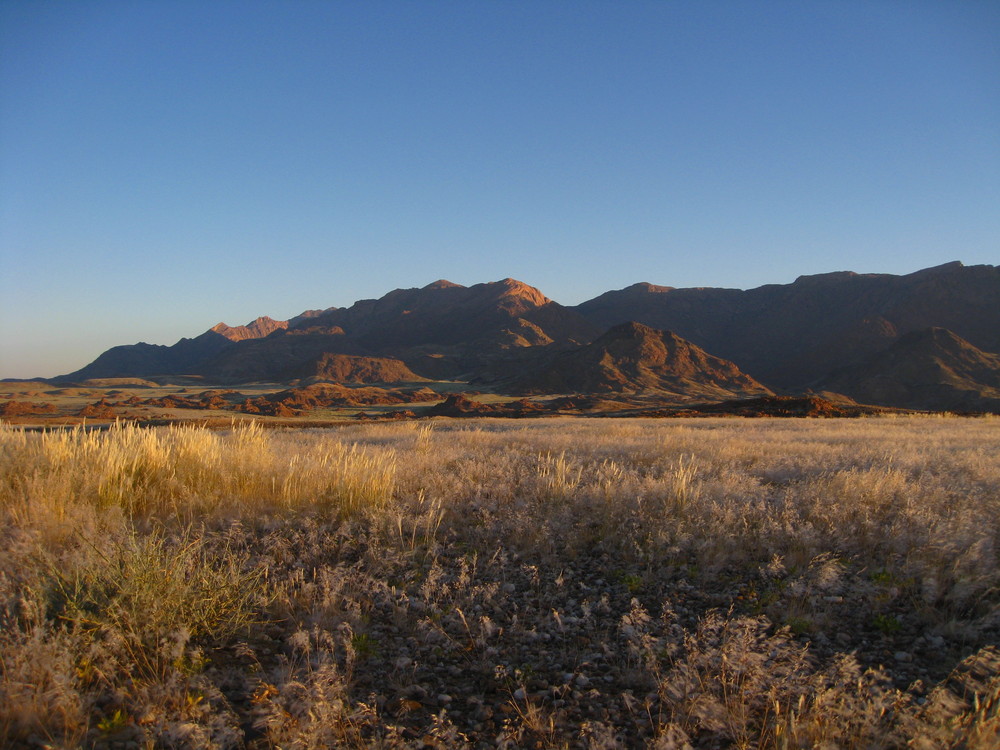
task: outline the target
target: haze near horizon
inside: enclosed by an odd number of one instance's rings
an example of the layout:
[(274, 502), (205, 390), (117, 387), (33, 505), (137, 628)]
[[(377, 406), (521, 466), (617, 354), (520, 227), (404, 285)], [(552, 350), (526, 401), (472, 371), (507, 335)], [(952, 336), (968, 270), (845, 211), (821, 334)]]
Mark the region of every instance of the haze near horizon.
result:
[(514, 276), (561, 303), (572, 304), (633, 283), (748, 288), (836, 270), (901, 274), (959, 259), (968, 265), (1000, 262), (1000, 5), (988, 2), (550, 3), (116, 3), (55, 4), (8, 0), (0, 12), (0, 377), (54, 376), (77, 369), (111, 346), (142, 341), (168, 345), (223, 321), (236, 326), (263, 314), (279, 319), (445, 278), (466, 285)]

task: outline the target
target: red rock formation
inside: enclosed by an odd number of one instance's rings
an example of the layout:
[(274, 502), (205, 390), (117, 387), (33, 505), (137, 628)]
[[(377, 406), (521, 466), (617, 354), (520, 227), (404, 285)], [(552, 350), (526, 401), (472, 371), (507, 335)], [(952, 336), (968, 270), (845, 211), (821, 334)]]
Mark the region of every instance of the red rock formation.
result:
[(237, 409), (247, 413), (286, 416), (275, 412), (280, 408), (293, 411), (298, 414), (314, 409), (332, 407), (385, 405), (412, 403), (436, 399), (438, 395), (426, 388), (389, 390), (375, 387), (349, 387), (337, 384), (324, 383), (311, 385), (303, 388), (294, 388), (252, 399), (246, 399)]
[(0, 404), (0, 417), (9, 417), (35, 415), (51, 414), (56, 412), (56, 408), (53, 404), (46, 402), (39, 403), (10, 400)]
[(428, 416), (467, 417), (484, 416), (507, 417), (515, 417), (536, 416), (546, 412), (546, 406), (525, 399), (506, 403), (488, 404), (470, 399), (465, 394), (450, 394), (445, 401), (432, 407), (426, 411)]
[(77, 412), (77, 416), (98, 419), (113, 419), (117, 416), (111, 404), (103, 398), (98, 401), (85, 406)]

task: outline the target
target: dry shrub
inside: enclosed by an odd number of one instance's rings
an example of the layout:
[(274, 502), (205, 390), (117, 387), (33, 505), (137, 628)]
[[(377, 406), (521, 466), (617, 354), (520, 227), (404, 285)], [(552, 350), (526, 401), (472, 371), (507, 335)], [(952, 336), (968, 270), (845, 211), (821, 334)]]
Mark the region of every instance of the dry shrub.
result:
[(929, 750), (940, 747), (965, 747), (971, 750), (986, 750), (1000, 746), (1000, 650), (995, 646), (987, 646), (964, 660), (931, 692), (925, 705), (914, 715), (904, 717), (903, 721), (912, 739), (911, 746), (920, 750)]
[(634, 602), (632, 611), (622, 619), (622, 632), (656, 678), (658, 701), (656, 708), (656, 747), (704, 746), (749, 748), (816, 747), (894, 747), (898, 741), (895, 712), (906, 703), (903, 695), (893, 688), (885, 673), (860, 667), (852, 655), (841, 655), (820, 668), (804, 646), (795, 642), (787, 628), (775, 632), (767, 619), (709, 613), (691, 631), (677, 626), (668, 606), (665, 610), (666, 629), (657, 630), (643, 610)]
[(3, 744), (22, 742), (32, 737), (51, 742), (56, 746), (74, 747), (80, 745), (89, 728), (91, 707), (78, 688), (78, 662), (84, 648), (77, 637), (64, 631), (50, 629), (39, 621), (25, 631), (5, 627), (0, 632), (0, 740)]
[(174, 537), (155, 530), (141, 535), (133, 531), (99, 543), (89, 540), (40, 561), (32, 587), (23, 588), (18, 601), (6, 600), (0, 682), (0, 729), (8, 741), (22, 741), (34, 736), (72, 745), (91, 733), (105, 734), (132, 726), (137, 736), (202, 738), (193, 745), (211, 746), (210, 737), (234, 736), (235, 719), (225, 709), (218, 690), (200, 675), (207, 663), (203, 648), (224, 646), (259, 622), (267, 601), (261, 587), (262, 570), (253, 570), (245, 557), (214, 535), (188, 530)]
[(174, 663), (164, 663), (163, 643), (181, 632), (183, 641), (209, 638), (223, 643), (239, 632), (247, 632), (259, 618), (263, 603), (260, 597), (261, 570), (249, 570), (244, 557), (227, 548), (212, 549), (211, 538), (187, 532), (174, 540), (156, 532), (140, 536), (134, 533), (101, 548), (88, 540), (83, 544), (91, 550), (87, 560), (69, 566), (51, 565), (48, 580), (43, 582), (48, 621), (65, 623), (71, 630), (87, 632), (98, 638), (113, 637), (142, 676), (161, 677)]

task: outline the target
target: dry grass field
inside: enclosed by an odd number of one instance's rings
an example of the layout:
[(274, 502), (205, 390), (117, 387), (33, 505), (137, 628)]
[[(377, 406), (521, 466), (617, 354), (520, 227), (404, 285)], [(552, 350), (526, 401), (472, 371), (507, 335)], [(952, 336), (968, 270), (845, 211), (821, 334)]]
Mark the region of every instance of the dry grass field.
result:
[(219, 432), (190, 426), (29, 433), (0, 423), (0, 742), (11, 747), (204, 748), (440, 747), (563, 748), (996, 748), (1000, 737), (1000, 418), (885, 417), (849, 420), (444, 420), (273, 431), (245, 422)]

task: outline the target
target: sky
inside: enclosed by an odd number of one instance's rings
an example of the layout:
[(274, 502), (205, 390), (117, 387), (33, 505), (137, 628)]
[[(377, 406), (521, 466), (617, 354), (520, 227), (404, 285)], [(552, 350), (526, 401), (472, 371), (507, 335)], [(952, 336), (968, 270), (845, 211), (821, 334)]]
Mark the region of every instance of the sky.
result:
[(1000, 263), (1000, 3), (993, 0), (661, 0), (508, 0), (310, 2), (4, 0), (0, 5), (0, 377), (56, 376), (80, 368), (111, 346), (139, 342), (170, 344), (224, 321), (235, 326), (265, 314), (278, 319), (445, 279), (466, 285), (514, 277), (567, 305), (637, 282), (746, 289), (823, 272), (907, 273), (957, 259), (969, 265)]

